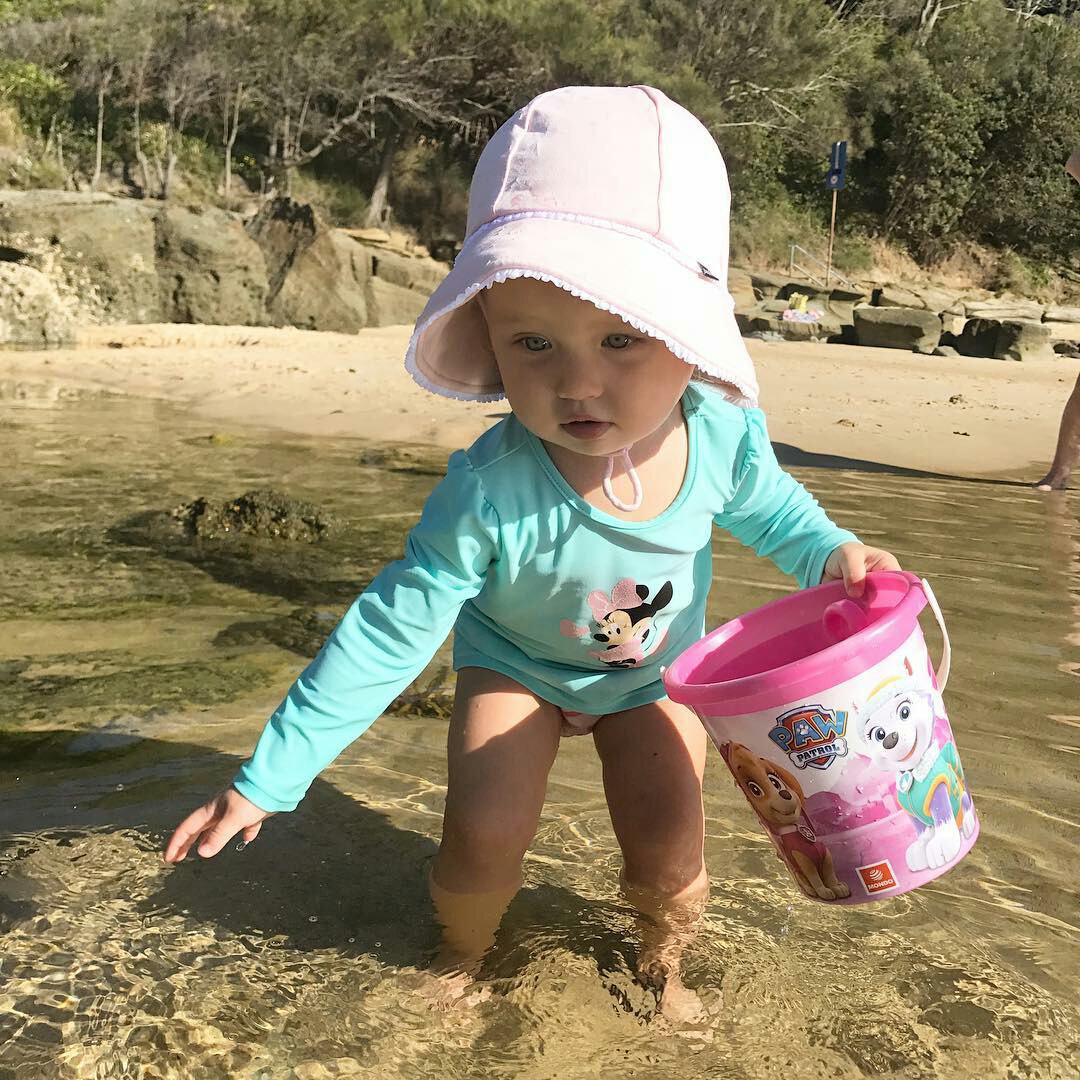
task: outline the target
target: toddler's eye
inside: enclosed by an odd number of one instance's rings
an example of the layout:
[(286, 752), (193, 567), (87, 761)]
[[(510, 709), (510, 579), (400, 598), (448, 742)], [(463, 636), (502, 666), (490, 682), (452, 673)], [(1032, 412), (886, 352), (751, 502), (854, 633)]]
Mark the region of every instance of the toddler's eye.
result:
[(537, 335), (530, 335), (519, 339), (518, 343), (524, 346), (527, 351), (534, 352), (544, 351), (548, 344), (547, 340), (541, 336)]
[(628, 348), (633, 344), (634, 339), (628, 335), (622, 334), (610, 334), (605, 339), (605, 344), (614, 349), (621, 350)]

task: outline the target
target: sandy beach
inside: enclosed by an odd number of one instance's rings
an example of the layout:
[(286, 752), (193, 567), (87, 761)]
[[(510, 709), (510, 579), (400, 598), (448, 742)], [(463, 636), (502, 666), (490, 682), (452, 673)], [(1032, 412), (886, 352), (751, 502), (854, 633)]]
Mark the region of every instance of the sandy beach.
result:
[[(188, 405), (210, 425), (251, 424), (306, 435), (353, 436), (380, 441), (420, 442), (453, 448), (467, 445), (506, 412), (505, 403), (473, 404), (442, 399), (417, 387), (404, 371), (402, 360), (411, 328), (405, 326), (368, 329), (354, 335), (286, 329), (172, 324), (86, 327), (75, 349), (0, 353), (0, 377), (72, 387), (158, 398)], [(958, 477), (986, 477), (1025, 482), (1037, 479), (1051, 455), (1062, 407), (1080, 368), (1080, 360), (1019, 363), (989, 359), (928, 357), (898, 350), (811, 343), (769, 343), (747, 341), (756, 364), (771, 434), (786, 460), (809, 464), (867, 463)]]

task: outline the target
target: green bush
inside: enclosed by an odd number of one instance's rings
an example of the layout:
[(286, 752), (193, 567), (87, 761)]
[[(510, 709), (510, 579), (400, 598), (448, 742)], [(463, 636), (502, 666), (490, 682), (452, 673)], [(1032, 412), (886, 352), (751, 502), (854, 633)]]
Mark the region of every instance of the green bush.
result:
[(368, 203), (368, 198), (365, 192), (351, 180), (332, 176), (319, 176), (309, 171), (301, 170), (294, 174), (292, 181), (292, 197), (300, 201), (310, 203), (319, 215), (334, 226), (358, 228), (362, 226)]

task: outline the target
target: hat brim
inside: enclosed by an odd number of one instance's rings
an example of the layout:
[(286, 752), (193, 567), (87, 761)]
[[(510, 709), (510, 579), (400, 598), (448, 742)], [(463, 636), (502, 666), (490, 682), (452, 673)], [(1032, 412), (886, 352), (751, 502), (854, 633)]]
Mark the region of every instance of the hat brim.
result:
[(406, 355), (406, 366), (413, 378), (430, 391), (463, 400), (496, 401), (505, 395), (476, 294), (492, 284), (518, 276), (546, 280), (620, 317), (641, 332), (662, 341), (676, 356), (732, 389), (729, 396), (740, 405), (757, 405), (758, 389), (753, 366), (734, 317), (734, 304), (725, 284), (693, 269), (642, 237), (570, 220), (537, 217), (513, 219), (476, 234), (467, 241), (448, 275), (432, 294), (416, 324)]

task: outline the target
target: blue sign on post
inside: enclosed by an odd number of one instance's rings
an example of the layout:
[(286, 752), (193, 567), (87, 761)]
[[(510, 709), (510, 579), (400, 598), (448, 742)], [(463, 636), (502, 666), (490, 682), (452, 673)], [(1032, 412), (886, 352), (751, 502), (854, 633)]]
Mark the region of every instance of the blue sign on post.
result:
[(830, 166), (825, 183), (827, 189), (836, 191), (845, 189), (845, 178), (847, 141), (838, 141), (833, 143), (831, 150)]

